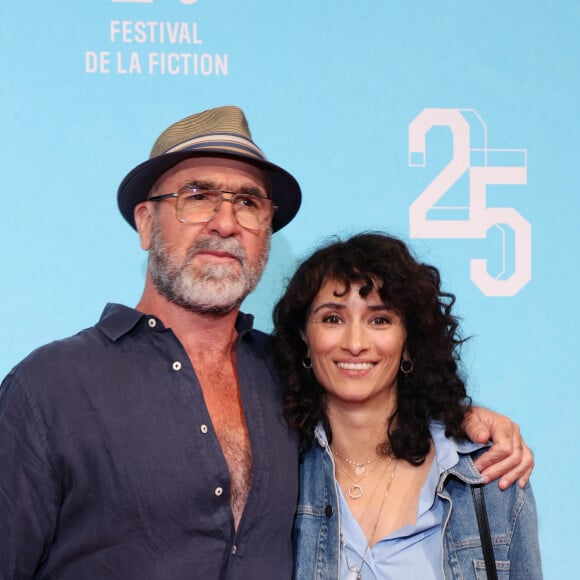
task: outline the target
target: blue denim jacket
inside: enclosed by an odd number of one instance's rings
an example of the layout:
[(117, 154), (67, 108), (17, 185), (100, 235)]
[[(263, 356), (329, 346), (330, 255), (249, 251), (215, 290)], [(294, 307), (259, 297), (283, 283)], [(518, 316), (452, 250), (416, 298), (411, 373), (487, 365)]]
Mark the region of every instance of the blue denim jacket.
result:
[[(334, 580), (339, 578), (340, 554), (340, 512), (332, 457), (327, 445), (322, 438), (317, 438), (307, 452), (301, 457), (300, 472), (300, 496), (294, 528), (295, 572), (294, 577), (298, 580)], [(534, 580), (542, 578), (538, 540), (535, 501), (529, 484), (522, 490), (515, 484), (502, 493), (495, 483), (484, 487), (484, 492), (499, 579)], [(442, 568), (445, 579), (480, 580), (487, 578), (471, 490), (471, 484), (483, 483), (470, 454), (460, 454), (459, 462), (441, 475), (436, 492), (445, 504), (442, 553)]]

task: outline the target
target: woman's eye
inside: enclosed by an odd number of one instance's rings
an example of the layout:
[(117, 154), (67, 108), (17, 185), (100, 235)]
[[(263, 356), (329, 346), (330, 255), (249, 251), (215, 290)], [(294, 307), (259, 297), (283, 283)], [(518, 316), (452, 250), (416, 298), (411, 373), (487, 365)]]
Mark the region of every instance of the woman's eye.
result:
[(379, 316), (375, 316), (375, 317), (371, 319), (371, 324), (376, 325), (386, 325), (391, 323), (391, 319), (387, 316), (385, 315), (381, 315)]
[(328, 314), (330, 315), (326, 315), (322, 318), (322, 322), (330, 324), (338, 324), (342, 321), (341, 320), (339, 316), (335, 314)]

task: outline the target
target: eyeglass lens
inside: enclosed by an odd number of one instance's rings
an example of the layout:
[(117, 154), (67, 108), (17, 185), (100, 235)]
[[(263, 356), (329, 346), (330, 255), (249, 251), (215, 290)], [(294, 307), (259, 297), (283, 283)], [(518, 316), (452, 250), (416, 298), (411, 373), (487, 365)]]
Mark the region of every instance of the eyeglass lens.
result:
[(216, 190), (198, 190), (181, 192), (178, 199), (178, 212), (181, 220), (189, 222), (203, 222), (211, 220), (219, 210), (222, 200), (232, 202), (238, 223), (243, 227), (256, 230), (268, 228), (272, 210), (271, 200), (254, 195), (242, 193), (228, 194), (229, 198), (224, 197), (224, 192)]

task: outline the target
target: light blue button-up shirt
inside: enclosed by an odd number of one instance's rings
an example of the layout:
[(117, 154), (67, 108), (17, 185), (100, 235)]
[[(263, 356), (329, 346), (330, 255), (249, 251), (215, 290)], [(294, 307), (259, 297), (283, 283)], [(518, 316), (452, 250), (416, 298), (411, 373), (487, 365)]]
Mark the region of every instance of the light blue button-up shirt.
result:
[(377, 542), (373, 548), (367, 550), (367, 541), (364, 533), (350, 511), (339, 485), (338, 487), (342, 533), (344, 543), (341, 552), (341, 579), (348, 580), (357, 576), (349, 575), (349, 568), (358, 570), (362, 566), (361, 578), (365, 580), (395, 578), (397, 571), (404, 570), (407, 578), (436, 579), (443, 580), (442, 559), (442, 533), (444, 509), (443, 501), (435, 494), (440, 475), (458, 462), (458, 451), (469, 453), (483, 446), (468, 442), (458, 442), (446, 438), (443, 425), (433, 422), (431, 426), (431, 434), (435, 450), (435, 455), (425, 482), (420, 492), (416, 523), (399, 529)]

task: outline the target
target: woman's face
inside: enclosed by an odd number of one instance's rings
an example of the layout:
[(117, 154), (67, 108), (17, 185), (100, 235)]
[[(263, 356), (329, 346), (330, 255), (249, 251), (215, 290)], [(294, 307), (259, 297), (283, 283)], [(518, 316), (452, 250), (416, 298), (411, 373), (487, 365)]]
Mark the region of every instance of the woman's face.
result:
[(406, 331), (400, 316), (383, 304), (375, 289), (365, 299), (359, 295), (359, 286), (353, 285), (347, 294), (336, 296), (344, 291), (344, 284), (331, 279), (321, 287), (310, 308), (307, 319), (305, 337), (316, 378), (327, 393), (327, 405), (342, 404), (395, 403), (397, 375), (406, 341)]

